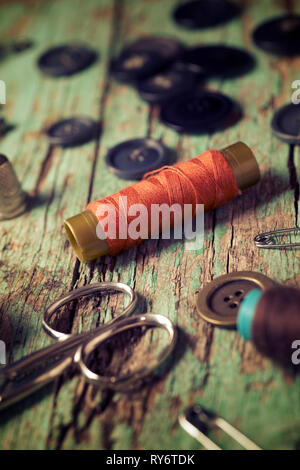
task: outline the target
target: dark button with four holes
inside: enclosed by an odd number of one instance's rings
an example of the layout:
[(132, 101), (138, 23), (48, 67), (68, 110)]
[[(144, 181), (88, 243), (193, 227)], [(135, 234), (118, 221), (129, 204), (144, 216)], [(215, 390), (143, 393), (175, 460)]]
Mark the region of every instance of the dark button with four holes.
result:
[(140, 138), (123, 142), (112, 148), (108, 153), (106, 157), (106, 162), (111, 172), (124, 179), (141, 179), (145, 173), (159, 168), (168, 163), (169, 159), (169, 149), (158, 141), (148, 138)]
[(161, 107), (160, 118), (164, 124), (178, 131), (198, 134), (207, 133), (211, 133), (217, 130), (225, 128), (233, 122), (235, 108), (235, 104), (231, 99), (224, 95), (217, 92), (200, 91), (193, 93), (183, 94), (176, 97), (170, 102), (164, 103)]
[(118, 57), (112, 61), (110, 71), (115, 79), (124, 82), (133, 82), (150, 76), (164, 66), (165, 62), (159, 54), (149, 51), (125, 51)]
[(209, 77), (211, 76), (232, 78), (240, 76), (250, 71), (254, 66), (255, 62), (252, 56), (248, 52), (238, 48), (220, 45), (210, 45), (206, 46), (197, 46), (186, 50), (179, 62), (178, 67), (196, 72), (200, 72)]
[(171, 67), (145, 80), (139, 82), (137, 88), (140, 95), (145, 101), (152, 103), (160, 103), (170, 99), (179, 94), (186, 92), (192, 88), (200, 78), (200, 74), (197, 74), (182, 70), (178, 70), (174, 67)]
[(289, 144), (300, 145), (300, 104), (293, 104), (291, 103), (280, 108), (276, 111), (273, 117), (271, 124), (273, 134), (278, 138), (283, 141)]
[(85, 117), (73, 117), (68, 119), (62, 120), (55, 123), (47, 129), (46, 133), (51, 144), (66, 147), (70, 147), (80, 145), (90, 141), (96, 136), (97, 132), (97, 123), (93, 120), (89, 118)]
[(186, 28), (197, 29), (212, 27), (226, 22), (234, 18), (239, 14), (240, 10), (236, 4), (227, 0), (196, 0), (181, 4), (175, 9), (173, 15), (176, 22), (181, 26)]
[(58, 47), (52, 48), (45, 52), (38, 60), (38, 67), (46, 74), (54, 77), (69, 76), (79, 72), (85, 69), (95, 62), (97, 55), (95, 51), (84, 45), (78, 44), (72, 44), (68, 45), (62, 45)]
[(231, 327), (236, 325), (238, 311), (239, 307), (245, 296), (250, 290), (257, 289), (264, 290), (274, 286), (274, 281), (262, 274), (256, 272), (246, 271), (240, 271), (220, 276), (203, 287), (199, 293), (196, 301), (198, 313), (208, 322), (218, 326)]
[(134, 42), (124, 47), (124, 52), (128, 51), (133, 52), (150, 52), (157, 54), (163, 58), (167, 62), (172, 62), (178, 59), (182, 53), (185, 49), (182, 43), (175, 39), (171, 37), (151, 36), (145, 36), (140, 38)]
[(256, 28), (253, 33), (253, 39), (256, 45), (265, 51), (271, 53), (288, 56), (300, 54), (300, 15), (288, 15), (275, 18), (263, 23)]

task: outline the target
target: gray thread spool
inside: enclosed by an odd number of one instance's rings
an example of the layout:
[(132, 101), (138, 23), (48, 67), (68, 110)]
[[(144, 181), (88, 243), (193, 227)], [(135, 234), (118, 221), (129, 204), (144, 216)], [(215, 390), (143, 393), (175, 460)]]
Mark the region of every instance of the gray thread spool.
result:
[(18, 216), (23, 213), (26, 209), (27, 205), (27, 194), (23, 191), (12, 166), (5, 155), (0, 154), (0, 220), (10, 219)]

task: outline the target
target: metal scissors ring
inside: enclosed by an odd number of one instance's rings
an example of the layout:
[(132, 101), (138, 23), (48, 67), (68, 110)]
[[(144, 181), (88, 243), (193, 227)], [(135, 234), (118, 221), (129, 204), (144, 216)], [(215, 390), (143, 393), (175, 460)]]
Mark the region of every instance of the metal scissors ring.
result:
[[(48, 334), (58, 340), (58, 342), (32, 354), (4, 368), (0, 373), (0, 409), (5, 408), (46, 385), (52, 381), (72, 365), (78, 366), (86, 380), (99, 385), (103, 388), (110, 388), (119, 389), (140, 379), (149, 374), (165, 360), (174, 347), (176, 339), (176, 331), (171, 321), (161, 315), (138, 315), (127, 318), (136, 307), (137, 297), (133, 290), (124, 283), (95, 283), (77, 289), (63, 296), (51, 305), (45, 312), (43, 326)], [(164, 328), (169, 333), (169, 339), (167, 344), (160, 354), (153, 360), (148, 361), (144, 367), (133, 373), (118, 377), (101, 376), (90, 370), (86, 364), (92, 352), (101, 344), (112, 337), (124, 331), (140, 326), (148, 326)], [(59, 308), (71, 301), (82, 296), (103, 292), (110, 292), (117, 291), (129, 294), (130, 302), (121, 315), (89, 332), (73, 335), (62, 333), (52, 328), (48, 322)], [(44, 363), (44, 367), (40, 366)]]
[(58, 309), (76, 299), (89, 295), (103, 292), (106, 293), (115, 291), (128, 294), (130, 301), (129, 305), (124, 309), (123, 313), (106, 323), (106, 326), (129, 316), (136, 308), (138, 298), (136, 294), (129, 285), (118, 282), (103, 282), (99, 283), (91, 284), (76, 289), (62, 296), (48, 307), (45, 311), (42, 324), (44, 329), (48, 335), (55, 339), (64, 340), (74, 335), (71, 334), (63, 333), (51, 327), (49, 322), (57, 311)]
[[(97, 384), (104, 388), (122, 389), (123, 387), (127, 387), (138, 380), (150, 374), (155, 369), (161, 365), (169, 355), (173, 349), (176, 341), (176, 331), (171, 321), (166, 316), (155, 314), (149, 314), (145, 315), (135, 315), (128, 319), (121, 320), (117, 323), (113, 324), (108, 328), (104, 330), (98, 335), (94, 337), (83, 345), (78, 348), (73, 361), (77, 362), (83, 374), (88, 382)], [(86, 365), (86, 361), (94, 350), (107, 340), (124, 331), (141, 326), (146, 326), (159, 327), (165, 329), (168, 334), (168, 342), (164, 348), (157, 357), (149, 360), (143, 367), (136, 371), (119, 377), (113, 376), (102, 376), (91, 371)]]

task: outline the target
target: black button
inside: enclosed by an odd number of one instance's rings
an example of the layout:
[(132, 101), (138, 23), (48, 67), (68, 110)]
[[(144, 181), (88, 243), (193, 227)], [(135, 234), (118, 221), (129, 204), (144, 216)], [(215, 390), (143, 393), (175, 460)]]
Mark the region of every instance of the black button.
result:
[(161, 103), (174, 97), (175, 96), (188, 91), (192, 89), (201, 78), (204, 79), (201, 75), (186, 71), (178, 70), (174, 67), (172, 67), (152, 76), (145, 80), (139, 82), (137, 88), (140, 95), (145, 101), (152, 103)]
[(227, 327), (236, 325), (238, 311), (239, 307), (245, 296), (250, 290), (257, 289), (265, 290), (270, 287), (274, 286), (274, 282), (266, 276), (257, 272), (245, 271), (235, 272), (223, 275), (215, 279), (202, 288), (197, 297), (197, 309), (202, 318), (209, 322), (218, 326), (222, 326)]
[(153, 52), (146, 51), (142, 52), (132, 51), (125, 51), (117, 58), (112, 61), (111, 68), (110, 70), (115, 79), (125, 82), (133, 82), (148, 77), (156, 72), (165, 65), (165, 61), (161, 57), (161, 56)]
[(9, 49), (13, 52), (16, 53), (20, 53), (30, 48), (34, 45), (33, 41), (23, 39), (25, 40), (19, 41), (14, 41), (9, 45)]
[(159, 142), (149, 138), (141, 138), (123, 142), (112, 148), (108, 153), (106, 157), (106, 162), (111, 172), (124, 179), (141, 179), (145, 173), (159, 168), (168, 163), (169, 157), (169, 150), (164, 145)]
[(274, 135), (281, 140), (290, 144), (300, 145), (300, 105), (293, 104), (289, 104), (282, 107), (276, 111), (273, 117), (271, 124), (272, 130)]
[(237, 16), (241, 12), (237, 5), (230, 1), (224, 0), (197, 0), (181, 4), (175, 9), (173, 15), (176, 22), (181, 26), (186, 28), (197, 29), (212, 27), (226, 22)]
[(134, 42), (126, 46), (125, 47), (124, 51), (137, 52), (151, 52), (157, 54), (163, 58), (167, 62), (172, 62), (178, 59), (181, 55), (185, 48), (183, 44), (177, 40), (170, 37), (152, 36), (146, 36), (140, 38)]
[(25, 51), (33, 46), (33, 41), (23, 39), (25, 40), (11, 41), (6, 43), (0, 44), (0, 60), (4, 59), (6, 57), (10, 54), (15, 53), (17, 54), (22, 52)]
[(211, 45), (207, 46), (199, 46), (188, 49), (182, 56), (178, 65), (178, 67), (196, 72), (202, 73), (209, 77), (213, 76), (222, 77), (235, 77), (240, 76), (250, 71), (254, 66), (255, 62), (253, 57), (246, 51), (236, 48), (220, 45)]
[(6, 122), (7, 121), (3, 118), (0, 118), (0, 137), (2, 137), (6, 135), (9, 132), (15, 128), (16, 127)]
[(258, 26), (253, 33), (253, 39), (256, 45), (267, 52), (276, 54), (289, 56), (294, 55), (300, 55), (300, 15), (287, 15), (270, 20)]
[(232, 124), (239, 114), (235, 112), (238, 110), (237, 105), (229, 98), (221, 93), (204, 91), (201, 91), (193, 93), (185, 94), (175, 97), (172, 101), (164, 103), (161, 107), (161, 111), (160, 116), (163, 123), (168, 126), (178, 131), (198, 134), (207, 133), (211, 133), (217, 130), (223, 129)]
[(97, 123), (93, 120), (89, 118), (85, 117), (75, 117), (59, 121), (51, 126), (46, 132), (50, 142), (53, 145), (57, 145), (65, 147), (68, 147), (80, 145), (90, 141), (97, 135)]
[(97, 55), (95, 51), (84, 45), (71, 45), (64, 45), (50, 49), (43, 54), (38, 60), (38, 66), (45, 74), (56, 77), (72, 75), (85, 69), (95, 62)]

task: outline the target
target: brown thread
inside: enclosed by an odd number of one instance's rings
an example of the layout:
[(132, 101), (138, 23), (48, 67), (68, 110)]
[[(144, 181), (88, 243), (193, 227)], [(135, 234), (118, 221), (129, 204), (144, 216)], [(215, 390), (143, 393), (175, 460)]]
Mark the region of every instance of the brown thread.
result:
[(291, 358), (293, 353), (292, 344), (295, 340), (300, 340), (300, 290), (293, 287), (275, 286), (264, 293), (257, 306), (252, 326), (252, 335), (253, 341), (259, 352), (275, 361), (284, 365), (292, 365), (292, 360)]

